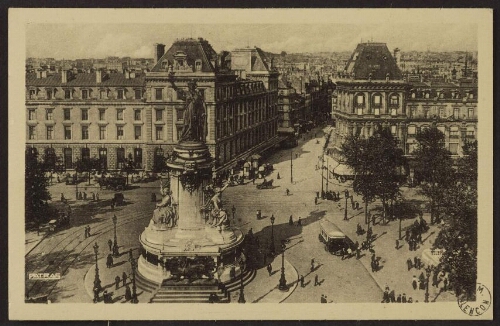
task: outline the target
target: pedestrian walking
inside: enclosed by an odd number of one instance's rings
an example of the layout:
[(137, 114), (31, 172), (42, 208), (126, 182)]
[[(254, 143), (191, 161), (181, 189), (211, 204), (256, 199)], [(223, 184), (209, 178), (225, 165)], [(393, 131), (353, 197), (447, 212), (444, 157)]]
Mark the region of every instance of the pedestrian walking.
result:
[(112, 248), (113, 242), (110, 238), (107, 243), (108, 243), (109, 249), (111, 252), (112, 250)]
[(88, 236), (87, 226), (85, 226), (84, 231), (84, 233), (85, 239), (89, 237)]
[(385, 303), (390, 301), (389, 296), (389, 292), (387, 288), (386, 288), (383, 294), (382, 304), (383, 303)]
[(120, 278), (121, 277), (117, 276), (115, 278), (115, 289), (117, 290), (119, 287), (120, 282)]
[(305, 287), (304, 278), (304, 277), (302, 274), (300, 277), (300, 284), (302, 288)]
[(93, 302), (96, 303), (99, 301), (99, 288), (95, 287), (93, 290), (94, 298), (93, 297)]
[(301, 219), (300, 215), (297, 222), (297, 226), (302, 226)]
[(293, 218), (291, 214), (289, 220), (289, 225), (292, 226), (293, 226), (294, 222), (293, 224)]
[(414, 264), (414, 267), (417, 269), (419, 269), (418, 260), (417, 256), (415, 256), (413, 260)]
[(113, 265), (113, 258), (111, 254), (108, 254), (106, 264), (107, 268), (111, 268)]
[(277, 178), (278, 180), (281, 179), (279, 172), (277, 174)]
[(422, 272), (419, 277), (419, 289), (421, 290), (425, 290), (425, 285), (426, 279), (423, 273), (424, 272)]
[(397, 238), (395, 241), (396, 246), (395, 249), (398, 250), (399, 248), (399, 241)]
[(96, 201), (99, 201), (99, 193), (96, 193)]
[(63, 202), (65, 202), (65, 198), (63, 193), (61, 193), (60, 201)]
[(356, 248), (356, 258), (358, 261), (361, 257), (360, 253), (360, 249), (358, 245)]
[(407, 301), (406, 295), (407, 294), (403, 293), (402, 298), (402, 303), (406, 303)]
[(317, 205), (318, 199), (316, 196), (314, 199), (314, 204)]
[(376, 266), (375, 261), (372, 260), (371, 263), (371, 271), (374, 272), (376, 271)]
[(375, 253), (372, 253), (371, 260), (372, 262), (376, 261), (376, 257)]
[(412, 282), (412, 286), (415, 291), (417, 288), (418, 283), (417, 279), (415, 275), (413, 275)]
[(91, 228), (88, 224), (87, 229), (87, 236), (90, 237), (91, 235)]
[(86, 200), (87, 200), (87, 193), (85, 192), (83, 192), (83, 199)]
[(130, 287), (129, 285), (126, 285), (125, 296), (126, 301), (130, 300), (132, 297)]
[(319, 280), (318, 273), (317, 275), (316, 273), (315, 278), (314, 286), (320, 285)]
[(395, 291), (393, 290), (391, 291), (389, 297), (390, 295), (390, 302), (392, 303), (396, 302)]
[(411, 270), (413, 266), (411, 258), (409, 258), (407, 259), (407, 263), (408, 271), (409, 271)]
[(235, 215), (236, 209), (234, 205), (232, 207), (232, 213), (233, 221), (235, 219)]
[(315, 263), (314, 259), (315, 258), (311, 259), (311, 264), (310, 271), (313, 272), (314, 271)]
[(123, 272), (122, 277), (122, 285), (125, 286), (126, 284), (127, 279), (127, 275), (126, 272)]
[(92, 201), (95, 201), (96, 200), (96, 196), (95, 192), (92, 192)]
[(326, 297), (322, 294), (321, 297), (320, 302), (323, 303), (327, 303)]
[(267, 270), (270, 277), (272, 274), (272, 268), (271, 264), (269, 264), (267, 266)]
[(397, 303), (401, 303), (402, 302), (402, 298), (401, 294), (399, 294), (396, 300)]
[(286, 191), (286, 195), (289, 196), (290, 191), (289, 190), (287, 187)]

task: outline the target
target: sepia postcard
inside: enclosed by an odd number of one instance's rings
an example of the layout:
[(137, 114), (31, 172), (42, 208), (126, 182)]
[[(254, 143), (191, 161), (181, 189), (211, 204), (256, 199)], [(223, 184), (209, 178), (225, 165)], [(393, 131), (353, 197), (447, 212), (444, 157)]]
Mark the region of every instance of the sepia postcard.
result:
[(9, 319), (16, 320), (359, 320), (397, 319), (426, 320), (491, 320), (493, 316), (493, 38), (492, 9), (19, 9), (9, 9)]

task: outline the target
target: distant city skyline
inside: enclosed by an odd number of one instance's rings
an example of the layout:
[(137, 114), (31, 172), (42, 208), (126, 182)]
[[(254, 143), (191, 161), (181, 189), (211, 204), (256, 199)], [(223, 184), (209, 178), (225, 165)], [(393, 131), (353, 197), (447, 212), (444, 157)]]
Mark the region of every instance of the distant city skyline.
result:
[(316, 24), (103, 24), (28, 24), (26, 31), (26, 57), (65, 59), (103, 58), (109, 56), (141, 58), (153, 58), (153, 43), (163, 43), (168, 47), (178, 38), (201, 37), (208, 40), (217, 52), (250, 46), (257, 46), (268, 52), (278, 53), (333, 52), (353, 51), (358, 43), (370, 41), (386, 43), (391, 51), (397, 47), (403, 52), (429, 50), (439, 52), (462, 51), (477, 51), (477, 25), (472, 24)]

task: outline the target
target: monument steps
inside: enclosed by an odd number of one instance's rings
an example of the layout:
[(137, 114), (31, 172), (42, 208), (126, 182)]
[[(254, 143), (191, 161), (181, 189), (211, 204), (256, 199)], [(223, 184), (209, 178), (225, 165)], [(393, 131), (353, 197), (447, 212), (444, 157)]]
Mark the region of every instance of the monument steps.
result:
[(160, 284), (147, 279), (140, 273), (136, 270), (136, 286), (140, 289), (146, 292), (153, 293), (159, 288)]
[[(241, 283), (240, 278), (236, 279), (224, 284), (225, 288), (227, 292), (232, 292), (236, 291), (240, 289)], [(244, 272), (243, 277), (243, 283), (245, 287), (248, 284), (254, 279), (256, 275), (256, 271), (255, 269), (251, 269)]]
[(224, 290), (220, 289), (217, 285), (207, 286), (208, 285), (200, 286), (193, 285), (191, 286), (180, 286), (170, 285), (160, 287), (150, 301), (152, 303), (208, 303), (211, 294), (215, 294), (218, 298), (220, 302), (229, 302), (229, 297)]

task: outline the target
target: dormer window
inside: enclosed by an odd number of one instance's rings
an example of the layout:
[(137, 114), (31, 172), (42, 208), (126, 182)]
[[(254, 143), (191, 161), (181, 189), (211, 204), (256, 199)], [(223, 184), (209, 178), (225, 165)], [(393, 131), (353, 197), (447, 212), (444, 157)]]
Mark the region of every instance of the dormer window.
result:
[(64, 91), (65, 95), (64, 98), (67, 99), (71, 99), (72, 97), (72, 93), (70, 89), (65, 89)]
[(53, 93), (52, 89), (46, 89), (46, 98), (49, 100), (53, 98)]
[(201, 60), (196, 60), (195, 63), (195, 67), (196, 71), (201, 71), (202, 64)]
[(120, 99), (124, 99), (124, 90), (122, 89), (118, 89), (117, 92), (117, 98)]
[(35, 99), (36, 94), (36, 90), (34, 89), (30, 89), (29, 92), (29, 99)]
[(82, 99), (88, 99), (89, 91), (86, 89), (84, 89), (80, 92), (82, 92)]

